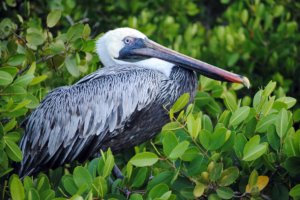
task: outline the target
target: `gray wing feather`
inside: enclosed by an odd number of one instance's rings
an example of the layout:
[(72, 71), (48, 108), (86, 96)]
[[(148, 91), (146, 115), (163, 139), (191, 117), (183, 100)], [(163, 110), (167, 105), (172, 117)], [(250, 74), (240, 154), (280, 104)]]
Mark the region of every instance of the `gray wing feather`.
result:
[[(25, 132), (20, 145), (23, 152), (24, 158), (21, 164), (20, 174), (26, 174), (34, 172), (38, 168), (47, 165), (59, 165), (77, 159), (80, 154), (92, 144), (101, 146), (101, 142), (110, 134), (118, 134), (118, 130), (122, 129), (133, 114), (142, 109), (153, 102), (159, 92), (161, 81), (165, 77), (161, 73), (150, 70), (129, 66), (117, 67), (104, 68), (82, 79), (74, 85), (69, 87), (61, 87), (49, 93), (36, 110), (26, 119)], [(94, 152), (89, 152), (86, 159)]]

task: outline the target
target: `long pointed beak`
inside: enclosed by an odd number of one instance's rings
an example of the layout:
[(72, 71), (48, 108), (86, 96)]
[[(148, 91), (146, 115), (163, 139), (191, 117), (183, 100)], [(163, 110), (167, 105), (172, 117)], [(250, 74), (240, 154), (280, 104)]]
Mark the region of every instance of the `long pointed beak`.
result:
[(178, 65), (194, 71), (198, 72), (203, 75), (217, 80), (231, 82), (240, 83), (244, 85), (248, 88), (250, 87), (250, 83), (247, 77), (246, 77), (224, 70), (217, 67), (201, 61), (182, 54), (170, 49), (163, 46), (148, 39), (144, 39), (144, 44), (142, 48), (131, 49), (130, 54), (140, 56), (153, 57), (161, 59)]

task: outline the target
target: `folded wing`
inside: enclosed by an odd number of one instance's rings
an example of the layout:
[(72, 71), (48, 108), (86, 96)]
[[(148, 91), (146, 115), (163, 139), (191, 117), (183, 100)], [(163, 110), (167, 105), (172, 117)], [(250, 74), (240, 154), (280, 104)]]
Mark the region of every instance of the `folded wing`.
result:
[(104, 68), (84, 78), (74, 85), (69, 87), (64, 87), (58, 88), (51, 92), (46, 97), (41, 103), (24, 122), (25, 132), (20, 144), (24, 157), (21, 163), (19, 172), (20, 176), (29, 175), (36, 173), (45, 168), (56, 167), (68, 162), (75, 160), (86, 160), (101, 149), (101, 142), (108, 136), (120, 134), (125, 125), (134, 113), (138, 112), (152, 103), (159, 92), (161, 81), (164, 78), (162, 74), (154, 71), (141, 68), (130, 69), (130, 66), (124, 67), (116, 67)]

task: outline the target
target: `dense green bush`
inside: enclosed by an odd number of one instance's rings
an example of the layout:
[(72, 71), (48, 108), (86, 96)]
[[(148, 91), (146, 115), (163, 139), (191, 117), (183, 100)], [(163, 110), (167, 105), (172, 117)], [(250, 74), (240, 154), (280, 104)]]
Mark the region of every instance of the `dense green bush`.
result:
[[(125, 199), (131, 192), (130, 199), (191, 199), (195, 198), (226, 199), (236, 198), (277, 199), (300, 198), (300, 169), (300, 132), (296, 125), (300, 120), (300, 110), (291, 110), (300, 96), (299, 86), (300, 82), (295, 75), (300, 73), (299, 64), (299, 13), (300, 3), (293, 1), (232, 1), (224, 0), (220, 2), (202, 1), (139, 1), (114, 1), (106, 0), (99, 2), (95, 0), (77, 1), (73, 0), (35, 1), (21, 1), (7, 0), (1, 4), (0, 13), (0, 159), (0, 198), (25, 199), (102, 199)], [(22, 153), (18, 147), (18, 143), (23, 133), (20, 124), (26, 115), (35, 108), (44, 96), (52, 89), (59, 86), (72, 84), (81, 77), (96, 70), (101, 65), (94, 51), (94, 39), (100, 34), (110, 29), (122, 26), (129, 26), (140, 30), (156, 41), (184, 53), (211, 63), (248, 76), (253, 85), (251, 90), (242, 89), (239, 85), (222, 83), (202, 77), (199, 80), (199, 89), (194, 104), (180, 112), (188, 100), (188, 95), (182, 96), (170, 111), (171, 123), (165, 125), (161, 133), (151, 141), (121, 154), (113, 156), (111, 152), (101, 152), (102, 156), (82, 164), (75, 162), (34, 177), (26, 177), (21, 181), (14, 173), (13, 166), (22, 159)], [(124, 179), (116, 179), (111, 173), (114, 162), (122, 169)], [(261, 85), (267, 85), (263, 90)]]

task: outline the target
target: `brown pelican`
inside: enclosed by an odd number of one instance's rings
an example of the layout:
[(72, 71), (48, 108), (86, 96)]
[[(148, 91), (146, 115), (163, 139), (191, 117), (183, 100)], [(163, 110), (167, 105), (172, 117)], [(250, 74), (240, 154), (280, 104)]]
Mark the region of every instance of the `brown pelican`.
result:
[(129, 28), (118, 28), (103, 35), (96, 43), (96, 50), (104, 67), (93, 73), (83, 78), (73, 85), (58, 88), (49, 93), (41, 103), (26, 119), (23, 124), (25, 132), (20, 144), (24, 157), (20, 165), (19, 175), (22, 176), (35, 174), (42, 170), (56, 167), (75, 160), (84, 161), (96, 154), (101, 149), (111, 148), (115, 152), (137, 145), (148, 140), (160, 131), (161, 127), (168, 122), (169, 118), (165, 107), (170, 108), (175, 101), (184, 93), (189, 93), (192, 101), (197, 88), (197, 77), (195, 72), (217, 80), (241, 83), (249, 88), (249, 82), (247, 78), (221, 69), (171, 50), (152, 41), (139, 31)]

